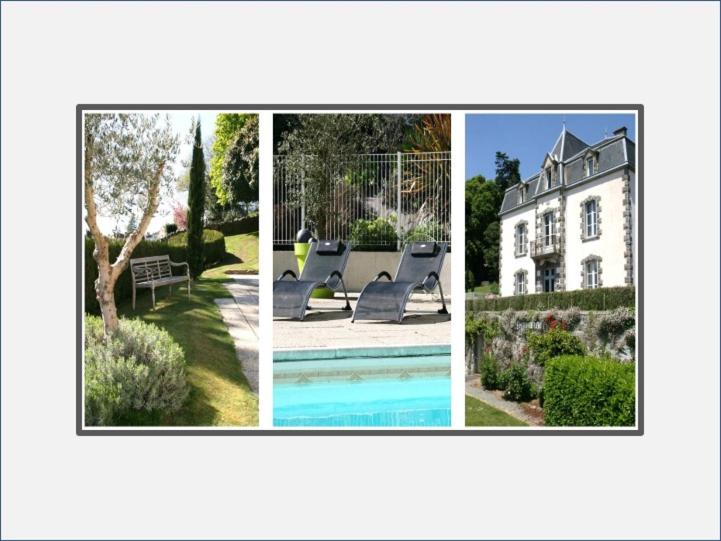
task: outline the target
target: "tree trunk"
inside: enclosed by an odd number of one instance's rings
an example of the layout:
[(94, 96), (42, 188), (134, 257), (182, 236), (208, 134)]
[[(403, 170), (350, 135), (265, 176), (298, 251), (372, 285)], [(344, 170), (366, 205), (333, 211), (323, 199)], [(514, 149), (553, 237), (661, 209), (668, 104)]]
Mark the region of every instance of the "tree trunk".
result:
[(109, 250), (107, 238), (103, 236), (99, 239), (95, 239), (95, 248), (93, 256), (97, 263), (98, 267), (98, 277), (95, 282), (95, 289), (96, 295), (100, 308), (104, 326), (105, 335), (107, 336), (117, 330), (119, 323), (114, 296), (114, 287), (116, 280), (114, 276), (113, 270), (109, 262)]

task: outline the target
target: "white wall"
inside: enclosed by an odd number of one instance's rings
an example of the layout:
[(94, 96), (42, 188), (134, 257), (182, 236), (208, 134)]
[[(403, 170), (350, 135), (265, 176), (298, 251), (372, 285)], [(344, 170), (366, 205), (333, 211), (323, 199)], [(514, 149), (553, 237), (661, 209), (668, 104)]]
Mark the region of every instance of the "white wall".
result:
[[(381, 271), (388, 271), (393, 277), (397, 269), (400, 257), (400, 252), (361, 252), (351, 251), (344, 275), (344, 281), (349, 292), (358, 292)], [(285, 270), (290, 269), (297, 272), (297, 263), (294, 253), (290, 251), (273, 251), (273, 277), (275, 278)], [(443, 266), (440, 275), (441, 283), (445, 297), (450, 297), (451, 291), (451, 252), (445, 254)]]
[[(590, 255), (601, 256), (602, 280), (602, 287), (625, 286), (623, 211), (622, 172), (620, 171), (571, 189), (566, 192), (566, 290), (581, 289), (582, 273), (581, 260)], [(581, 202), (590, 196), (600, 196), (600, 237), (593, 240), (583, 241), (581, 237)]]
[[(528, 275), (528, 293), (535, 292), (535, 265), (530, 256), (530, 243), (535, 240), (535, 207), (531, 205), (504, 215), (501, 220), (501, 255), (500, 296), (510, 296), (514, 294), (514, 274), (520, 270), (526, 270)], [(517, 258), (515, 254), (515, 225), (524, 220), (527, 222), (528, 248), (526, 255)]]

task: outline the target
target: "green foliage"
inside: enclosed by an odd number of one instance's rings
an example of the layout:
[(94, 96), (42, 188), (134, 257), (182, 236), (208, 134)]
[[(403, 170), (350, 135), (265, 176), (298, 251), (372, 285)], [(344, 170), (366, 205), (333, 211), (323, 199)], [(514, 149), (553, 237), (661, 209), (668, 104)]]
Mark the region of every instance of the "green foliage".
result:
[(502, 373), (495, 358), (490, 355), (484, 355), (479, 366), (481, 383), (485, 389), (490, 390), (503, 389), (505, 383), (502, 377)]
[(623, 363), (607, 358), (572, 356), (564, 356), (550, 360), (545, 371), (544, 392), (544, 417), (546, 426), (633, 426), (635, 422), (635, 365), (631, 363)]
[[(203, 246), (203, 258), (201, 271), (220, 261), (224, 256), (226, 252), (225, 241), (224, 235), (219, 231), (208, 229), (204, 229), (201, 238)], [(180, 232), (168, 238), (168, 245), (172, 247), (182, 248), (188, 244), (188, 232)]]
[(467, 313), (465, 324), (466, 337), (473, 337), (479, 335), (483, 336), (484, 340), (489, 341), (499, 334), (500, 328), (498, 321), (480, 317), (475, 317)]
[(518, 361), (511, 364), (503, 373), (501, 377), (501, 385), (504, 390), (504, 398), (514, 401), (523, 402), (533, 399), (536, 395), (536, 390), (528, 375), (528, 367), (526, 361)]
[(465, 184), (466, 245), (466, 270), (471, 272), (475, 282), (469, 288), (484, 281), (498, 281), (498, 257), (499, 221), (498, 214), (503, 197), (503, 193), (495, 182), (488, 182), (481, 176), (476, 176)]
[(213, 229), (222, 232), (226, 237), (229, 236), (245, 234), (259, 231), (259, 217), (258, 213), (252, 214), (234, 221), (218, 223), (210, 223), (206, 225), (206, 229)]
[(442, 224), (434, 220), (430, 220), (408, 231), (404, 238), (404, 242), (431, 241), (440, 241), (444, 236), (445, 229)]
[(257, 202), (259, 198), (259, 185), (258, 181), (259, 167), (258, 163), (259, 149), (259, 126), (258, 115), (248, 115), (246, 122), (240, 129), (231, 145), (227, 148), (224, 162), (221, 189), (217, 193), (220, 204), (233, 206), (245, 203)]
[(520, 172), (520, 159), (509, 159), (507, 154), (502, 152), (496, 152), (495, 159), (496, 174), (495, 181), (500, 190), (504, 191), (509, 187), (516, 184), (521, 181)]
[(209, 182), (214, 191), (219, 203), (223, 205), (229, 204), (232, 200), (232, 196), (228, 189), (230, 183), (226, 182), (224, 175), (225, 164), (230, 150), (235, 144), (243, 128), (251, 115), (232, 113), (221, 113), (216, 116), (214, 136), (215, 135), (212, 147), (212, 157), (210, 162), (209, 175)]
[[(418, 116), (383, 114), (306, 114), (295, 117), (293, 129), (285, 132), (278, 149), (283, 156), (288, 170), (294, 172), (286, 177), (286, 189), (289, 197), (299, 203), (302, 197), (300, 183), (303, 178), (307, 227), (319, 238), (329, 236), (330, 230), (329, 210), (334, 207), (331, 200), (331, 186), (335, 185), (342, 179), (352, 179), (358, 176), (357, 163), (347, 157), (359, 154), (388, 153), (402, 150), (406, 134), (418, 120)], [(353, 187), (353, 181), (347, 183), (348, 190)]]
[(632, 285), (627, 287), (585, 289), (563, 292), (556, 292), (511, 296), (492, 299), (480, 298), (467, 302), (467, 311), (503, 311), (508, 309), (519, 310), (545, 310), (553, 308), (563, 309), (577, 307), (582, 310), (608, 310), (620, 307), (635, 307), (635, 289)]
[[(173, 262), (187, 262), (186, 234), (182, 232), (162, 240), (144, 240), (140, 242), (133, 252), (133, 258), (137, 258), (164, 255), (168, 255)], [(98, 275), (98, 267), (93, 257), (93, 253), (95, 245), (93, 239), (85, 237), (84, 273), (85, 287), (85, 312), (96, 314), (100, 312), (94, 289), (94, 283)], [(225, 251), (225, 238), (217, 231), (206, 230), (203, 235), (204, 241), (208, 244), (203, 251), (207, 257), (220, 259)], [(132, 297), (132, 281), (130, 272), (127, 268), (119, 277), (115, 285), (115, 298), (117, 302)], [(124, 244), (124, 239), (108, 239), (110, 261), (114, 261), (119, 254)], [(209, 259), (208, 264), (214, 262)]]
[(614, 337), (622, 334), (635, 326), (635, 314), (632, 309), (625, 307), (619, 307), (607, 314), (601, 315), (596, 322), (596, 328), (599, 338), (605, 341), (609, 341)]
[(577, 337), (559, 327), (555, 327), (544, 333), (530, 333), (528, 337), (528, 346), (531, 353), (533, 362), (538, 365), (544, 367), (551, 358), (565, 355), (585, 355), (586, 349), (581, 340)]
[(85, 138), (85, 182), (91, 186), (94, 194), (94, 201), (101, 215), (124, 220), (130, 215), (135, 220), (147, 210), (149, 193), (157, 190), (161, 193), (171, 188), (174, 179), (170, 165), (176, 158), (179, 148), (179, 139), (174, 132), (168, 115), (133, 113), (88, 113), (84, 115)]
[(398, 238), (396, 232), (394, 217), (391, 219), (377, 218), (374, 220), (359, 219), (352, 223), (351, 227), (350, 238), (354, 250), (363, 251), (373, 251), (393, 249), (395, 250)]
[(205, 164), (202, 143), (200, 124), (198, 120), (195, 127), (195, 134), (190, 173), (190, 182), (188, 196), (188, 212), (187, 245), (190, 273), (193, 278), (197, 278), (202, 272), (204, 263), (203, 246), (203, 218), (205, 206)]
[(85, 424), (91, 426), (124, 425), (133, 424), (133, 418), (138, 415), (169, 415), (179, 410), (188, 396), (185, 368), (185, 360), (183, 351), (167, 332), (153, 325), (137, 320), (121, 319), (118, 329), (108, 338), (104, 336), (102, 320), (98, 317), (85, 315), (85, 353), (84, 357), (85, 391)]

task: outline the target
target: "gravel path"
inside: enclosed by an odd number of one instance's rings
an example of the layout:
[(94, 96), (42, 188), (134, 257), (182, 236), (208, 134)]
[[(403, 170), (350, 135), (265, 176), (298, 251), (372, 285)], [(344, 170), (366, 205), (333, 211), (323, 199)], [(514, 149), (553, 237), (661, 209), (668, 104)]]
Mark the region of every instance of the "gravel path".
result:
[(215, 299), (216, 303), (219, 307), (223, 320), (228, 327), (229, 333), (235, 342), (236, 355), (241, 364), (241, 368), (254, 392), (258, 393), (258, 275), (232, 275), (232, 280), (224, 284), (234, 298)]
[(494, 392), (483, 389), (480, 384), (480, 375), (466, 376), (466, 385), (465, 390), (466, 394), (508, 414), (533, 426), (538, 426), (542, 425), (538, 415), (531, 415), (518, 403), (506, 400), (499, 396)]

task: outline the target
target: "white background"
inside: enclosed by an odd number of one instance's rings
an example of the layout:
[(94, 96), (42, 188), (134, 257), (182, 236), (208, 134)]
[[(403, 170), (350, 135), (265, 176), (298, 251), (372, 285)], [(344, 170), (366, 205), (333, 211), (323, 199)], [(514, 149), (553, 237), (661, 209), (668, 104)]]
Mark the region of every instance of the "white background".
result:
[[(547, 4), (543, 3), (365, 4), (166, 4), (2, 3), (2, 538), (285, 538), (289, 537), (522, 538), (719, 538), (719, 4), (660, 3)], [(134, 437), (75, 437), (75, 104), (102, 103), (643, 103), (646, 107), (645, 143), (646, 435), (642, 437)], [(269, 263), (269, 253), (261, 252), (261, 265)], [(261, 331), (266, 348), (271, 334)]]

